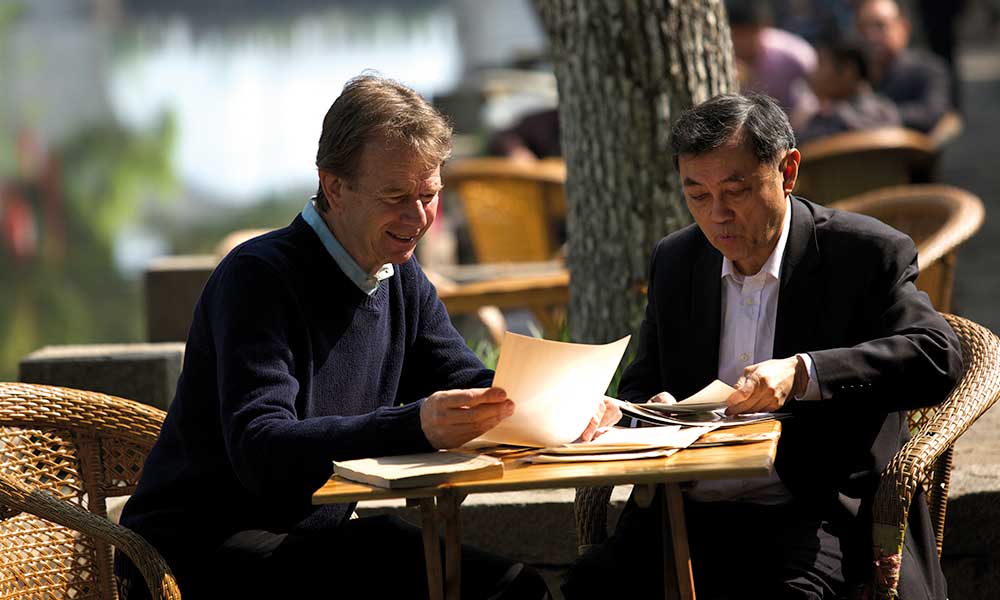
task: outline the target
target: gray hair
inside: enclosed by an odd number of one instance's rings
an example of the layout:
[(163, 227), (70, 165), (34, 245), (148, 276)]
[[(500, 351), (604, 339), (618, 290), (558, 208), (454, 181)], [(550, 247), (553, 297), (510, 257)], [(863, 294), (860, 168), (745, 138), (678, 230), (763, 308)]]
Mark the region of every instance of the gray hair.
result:
[(743, 143), (747, 143), (760, 163), (775, 163), (783, 157), (784, 153), (795, 147), (794, 133), (786, 115), (774, 99), (762, 94), (737, 95), (732, 93), (716, 96), (684, 112), (674, 124), (671, 135), (671, 142), (675, 169), (681, 155), (699, 156), (719, 148), (735, 135), (741, 135)]

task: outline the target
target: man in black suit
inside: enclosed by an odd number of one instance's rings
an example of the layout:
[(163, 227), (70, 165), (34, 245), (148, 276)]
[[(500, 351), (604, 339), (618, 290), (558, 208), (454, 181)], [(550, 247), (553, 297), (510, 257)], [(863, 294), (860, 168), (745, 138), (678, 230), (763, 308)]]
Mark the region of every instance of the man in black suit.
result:
[[(773, 478), (700, 482), (684, 493), (698, 598), (833, 598), (852, 594), (872, 573), (870, 505), (882, 470), (908, 437), (905, 410), (942, 401), (962, 371), (958, 339), (914, 284), (918, 272), (915, 246), (908, 237), (871, 218), (821, 207), (791, 195), (800, 159), (787, 118), (775, 102), (766, 96), (718, 96), (681, 115), (673, 128), (672, 143), (686, 201), (696, 224), (665, 237), (653, 252), (646, 313), (640, 332), (637, 357), (622, 377), (620, 398), (637, 403), (687, 397), (718, 377), (738, 389), (729, 399), (727, 413), (786, 412)], [(613, 593), (621, 597), (651, 597), (662, 582), (660, 501), (645, 510), (630, 501), (610, 541), (574, 564), (563, 591), (569, 599)], [(920, 497), (913, 502), (901, 566), (903, 599), (946, 597), (925, 501)]]

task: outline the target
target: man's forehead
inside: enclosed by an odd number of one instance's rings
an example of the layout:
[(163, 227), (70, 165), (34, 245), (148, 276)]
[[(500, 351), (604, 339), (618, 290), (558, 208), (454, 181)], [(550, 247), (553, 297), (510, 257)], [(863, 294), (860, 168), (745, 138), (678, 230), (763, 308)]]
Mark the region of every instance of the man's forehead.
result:
[(708, 172), (716, 179), (739, 181), (745, 178), (759, 166), (759, 162), (751, 149), (745, 143), (732, 139), (715, 149), (700, 154), (681, 154), (678, 158), (678, 166), (682, 179), (686, 179), (689, 172), (696, 171), (703, 174)]

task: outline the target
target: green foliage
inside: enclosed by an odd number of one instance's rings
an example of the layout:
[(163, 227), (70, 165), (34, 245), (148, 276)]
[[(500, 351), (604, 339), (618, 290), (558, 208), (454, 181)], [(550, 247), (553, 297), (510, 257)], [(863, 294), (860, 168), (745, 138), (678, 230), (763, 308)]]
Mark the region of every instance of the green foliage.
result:
[[(54, 175), (35, 175), (19, 182), (30, 200), (40, 236), (36, 254), (18, 259), (0, 252), (0, 289), (14, 291), (0, 295), (0, 379), (14, 379), (18, 359), (41, 346), (55, 344), (138, 341), (141, 337), (140, 286), (117, 272), (112, 252), (116, 233), (122, 226), (134, 221), (145, 198), (167, 198), (177, 189), (169, 158), (176, 131), (172, 118), (165, 117), (150, 131), (134, 131), (111, 123), (84, 129), (52, 152), (61, 167)], [(44, 191), (43, 177), (55, 177), (60, 194)], [(61, 212), (65, 225), (63, 229), (46, 218)], [(2, 172), (0, 178), (12, 177), (10, 172)]]

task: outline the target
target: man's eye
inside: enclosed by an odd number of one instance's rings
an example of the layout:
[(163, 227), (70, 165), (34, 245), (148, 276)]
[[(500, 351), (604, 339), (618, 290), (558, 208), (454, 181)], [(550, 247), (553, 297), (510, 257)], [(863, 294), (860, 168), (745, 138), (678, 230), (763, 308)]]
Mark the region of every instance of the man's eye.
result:
[(421, 201), (426, 204), (428, 204), (436, 198), (438, 194), (436, 193), (426, 193), (421, 195)]
[(704, 201), (704, 200), (708, 199), (709, 195), (707, 194), (695, 194), (697, 195), (693, 195), (689, 196), (690, 200), (698, 202)]
[(741, 196), (745, 194), (749, 191), (750, 187), (745, 187), (743, 188), (735, 189), (726, 191), (728, 194), (734, 196)]

